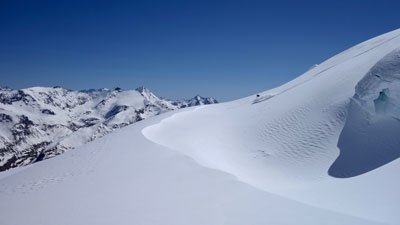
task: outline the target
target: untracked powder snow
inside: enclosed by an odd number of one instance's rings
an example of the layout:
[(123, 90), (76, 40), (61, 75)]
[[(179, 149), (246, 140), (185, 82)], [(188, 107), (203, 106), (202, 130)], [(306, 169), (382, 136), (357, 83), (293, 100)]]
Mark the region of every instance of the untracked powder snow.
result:
[(219, 224), (328, 225), (351, 225), (386, 224), (395, 225), (400, 223), (400, 182), (398, 178), (399, 171), (400, 95), (400, 30), (395, 30), (362, 43), (339, 54), (315, 66), (297, 78), (279, 87), (235, 101), (176, 110), (129, 125), (103, 137), (57, 157), (25, 167), (0, 173), (0, 224), (17, 225), (25, 224), (58, 225), (82, 224), (201, 225)]

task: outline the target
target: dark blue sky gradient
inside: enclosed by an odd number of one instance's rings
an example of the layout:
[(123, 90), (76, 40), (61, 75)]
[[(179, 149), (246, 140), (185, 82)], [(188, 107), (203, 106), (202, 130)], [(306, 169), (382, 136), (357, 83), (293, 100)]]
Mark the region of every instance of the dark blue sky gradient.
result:
[(300, 75), (310, 67), (360, 42), (400, 27), (400, 1), (371, 1), (365, 0), (351, 1), (169, 1), (30, 1), (0, 0), (0, 86), (8, 86), (12, 88), (22, 88), (34, 86), (53, 86), (58, 85), (72, 89), (84, 89), (106, 87), (121, 87), (129, 90), (144, 84), (158, 95), (170, 98), (187, 98), (198, 94), (214, 97), (223, 101), (244, 97), (282, 84)]

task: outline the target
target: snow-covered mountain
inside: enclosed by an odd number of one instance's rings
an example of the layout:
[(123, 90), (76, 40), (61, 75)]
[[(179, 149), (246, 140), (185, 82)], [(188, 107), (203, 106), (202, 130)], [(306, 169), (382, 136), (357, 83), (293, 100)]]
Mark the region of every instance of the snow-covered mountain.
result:
[(191, 106), (217, 103), (215, 99), (197, 96), (189, 100), (168, 100), (159, 98), (145, 87), (140, 87), (135, 90), (125, 91), (119, 88), (93, 90), (73, 91), (58, 87), (35, 87), (27, 89), (15, 90), (5, 88), (0, 89), (0, 171), (49, 158), (93, 140), (106, 134), (116, 129), (159, 114), (168, 111)]
[(318, 64), (294, 80), (276, 88), (231, 102), (175, 110), (132, 124), (57, 157), (25, 167), (13, 169), (0, 173), (0, 224), (16, 225), (27, 224), (57, 225), (81, 224), (204, 225), (262, 225), (266, 224), (281, 225), (400, 225), (400, 181), (398, 177), (400, 169), (399, 153), (400, 139), (400, 30), (395, 30), (362, 43)]

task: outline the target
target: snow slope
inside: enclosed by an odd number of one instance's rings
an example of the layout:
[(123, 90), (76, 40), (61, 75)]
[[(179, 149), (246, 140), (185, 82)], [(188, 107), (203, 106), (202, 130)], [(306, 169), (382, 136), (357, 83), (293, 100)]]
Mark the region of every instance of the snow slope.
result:
[[(191, 112), (179, 113), (143, 130), (144, 135), (154, 142), (188, 155), (202, 165), (232, 174), (242, 181), (264, 190), (324, 208), (365, 218), (394, 223), (400, 223), (400, 216), (397, 212), (400, 207), (400, 183), (396, 178), (399, 170), (397, 164), (393, 165), (395, 169), (381, 173), (389, 167), (367, 173), (398, 158), (400, 154), (399, 148), (400, 144), (399, 98), (400, 84), (400, 31), (396, 30), (363, 43), (333, 57), (308, 71), (296, 79), (280, 87), (261, 93), (259, 99), (254, 96), (223, 104), (201, 108)], [(386, 110), (375, 110), (374, 106), (383, 89), (388, 96)], [(332, 177), (351, 177), (361, 175), (347, 180), (338, 179)], [(381, 186), (382, 182), (389, 185)]]
[[(367, 225), (383, 224), (310, 206), (259, 190), (249, 185), (239, 182), (234, 176), (218, 171), (204, 168), (188, 157), (155, 144), (144, 137), (141, 133), (143, 128), (158, 122), (154, 117), (121, 129), (87, 144), (74, 151), (69, 151), (57, 157), (21, 168), (14, 173), (13, 169), (0, 173), (4, 175), (0, 182), (0, 224), (15, 225), (31, 224), (36, 225), (56, 224), (60, 225), (115, 224), (165, 225), (244, 224), (260, 225), (265, 224), (298, 224), (302, 225), (319, 224), (335, 225), (339, 224), (348, 225), (360, 224)], [(167, 113), (156, 117), (165, 118), (173, 114)]]
[(26, 89), (14, 90), (7, 88), (0, 88), (0, 171), (15, 167), (22, 166), (49, 158), (103, 136), (119, 128), (156, 115), (168, 111), (191, 106), (218, 103), (215, 99), (196, 96), (189, 100), (170, 100), (159, 98), (148, 89), (144, 87), (140, 87), (135, 90), (122, 90), (122, 88), (75, 91), (68, 90), (60, 87), (35, 87)]
[(399, 120), (400, 30), (396, 30), (360, 44), (337, 55), (314, 67), (298, 78), (277, 88), (261, 93), (259, 98), (253, 96), (226, 103), (183, 109), (166, 113), (126, 127), (58, 157), (25, 167), (0, 173), (0, 224), (205, 224), (352, 224), (400, 224), (400, 193), (400, 182), (397, 178), (400, 168), (397, 136), (400, 132)]

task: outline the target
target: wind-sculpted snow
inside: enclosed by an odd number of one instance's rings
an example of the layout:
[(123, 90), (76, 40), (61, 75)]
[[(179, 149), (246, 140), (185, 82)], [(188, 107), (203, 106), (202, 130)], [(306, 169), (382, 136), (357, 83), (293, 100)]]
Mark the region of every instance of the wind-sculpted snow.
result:
[(123, 128), (113, 133), (79, 148), (77, 151), (69, 151), (62, 155), (24, 168), (17, 168), (18, 172), (11, 170), (5, 172), (8, 176), (0, 177), (0, 224), (14, 225), (29, 224), (52, 225), (85, 225), (89, 224), (104, 225), (114, 224), (123, 225), (139, 224), (144, 225), (241, 225), (245, 224), (258, 225), (270, 224), (277, 225), (310, 225), (314, 224), (335, 225), (381, 225), (385, 224), (314, 207), (256, 189), (238, 181), (232, 175), (202, 167), (189, 158), (151, 142), (141, 135), (141, 130), (157, 122), (165, 116), (170, 117), (171, 112), (158, 117), (154, 117), (131, 126)]
[(340, 149), (340, 154), (329, 170), (329, 174), (333, 176), (345, 178), (359, 175), (370, 171), (386, 164), (400, 157), (400, 140), (399, 136), (400, 132), (400, 49), (397, 49), (390, 53), (377, 63), (356, 86), (356, 92), (354, 97), (350, 104), (347, 120), (339, 139), (338, 146)]
[(359, 83), (357, 84), (354, 99), (359, 102), (364, 109), (371, 115), (382, 115), (398, 119), (400, 119), (400, 48), (390, 53), (381, 60), (375, 65), (371, 69)]
[[(398, 178), (400, 163), (394, 150), (399, 146), (396, 138), (399, 134), (398, 109), (398, 54), (396, 49), (400, 48), (400, 29), (372, 39), (343, 52), (312, 68), (301, 76), (284, 85), (256, 95), (230, 102), (182, 109), (165, 113), (123, 128), (111, 134), (55, 158), (31, 165), (18, 171), (7, 171), (0, 175), (0, 224), (16, 225), (25, 224), (59, 225), (66, 224), (109, 224), (178, 225), (182, 224), (239, 225), (247, 224), (300, 225), (358, 225), (377, 224), (400, 225), (400, 182)], [(128, 111), (123, 108), (106, 107), (109, 100), (105, 99), (95, 107), (115, 116)], [(29, 101), (29, 96), (19, 94), (4, 102)], [(24, 118), (17, 119), (25, 122), (18, 127), (31, 126), (30, 121)], [(16, 121), (15, 117), (0, 116), (3, 121)], [(127, 105), (123, 99), (117, 105)], [(149, 99), (158, 100), (152, 95), (147, 95)], [(84, 121), (88, 124), (95, 123), (91, 120)], [(336, 177), (349, 177), (342, 180)], [(24, 129), (16, 129), (23, 133)]]
[[(220, 170), (235, 175), (239, 180), (264, 190), (289, 197), (312, 205), (352, 215), (397, 224), (400, 218), (392, 209), (400, 207), (399, 195), (391, 190), (376, 197), (375, 188), (364, 189), (361, 199), (350, 201), (354, 196), (359, 196), (361, 192), (356, 190), (352, 181), (343, 182), (333, 177), (350, 177), (363, 174), (396, 159), (399, 155), (398, 147), (400, 143), (398, 136), (400, 132), (399, 111), (399, 55), (396, 49), (400, 47), (400, 31), (398, 30), (373, 39), (352, 48), (314, 67), (298, 78), (280, 87), (246, 98), (222, 104), (209, 106), (177, 114), (143, 130), (143, 134), (152, 141), (189, 156), (204, 166)], [(374, 179), (360, 178), (361, 188), (369, 185), (374, 186)], [(392, 187), (400, 187), (400, 182), (391, 182)], [(376, 204), (381, 208), (377, 211)]]

